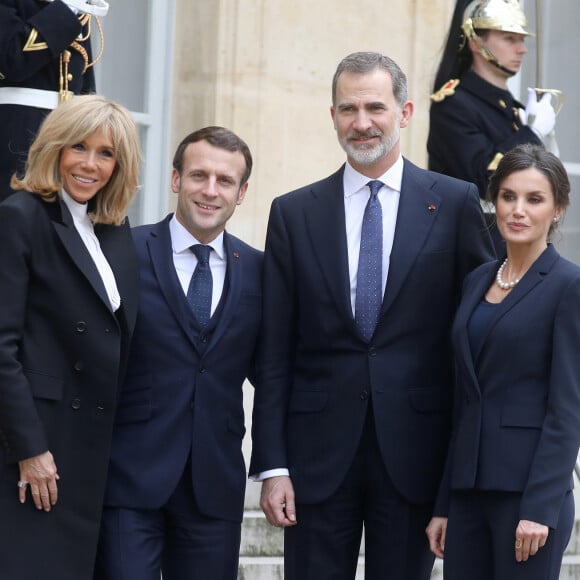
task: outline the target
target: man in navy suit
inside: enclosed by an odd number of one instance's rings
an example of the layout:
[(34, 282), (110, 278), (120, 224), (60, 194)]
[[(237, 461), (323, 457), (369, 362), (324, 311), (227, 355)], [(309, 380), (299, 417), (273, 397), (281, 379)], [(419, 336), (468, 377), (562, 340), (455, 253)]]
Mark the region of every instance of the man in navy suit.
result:
[(263, 348), (254, 403), (252, 477), (263, 481), (261, 504), (270, 524), (285, 527), (285, 576), (291, 580), (352, 580), (355, 575), (363, 525), (365, 530), (365, 579), (428, 580), (433, 563), (424, 530), (429, 520), (449, 441), (454, 373), (449, 333), (464, 276), (475, 266), (492, 258), (492, 245), (486, 231), (475, 185), (420, 169), (401, 157), (399, 135), (413, 114), (413, 103), (407, 99), (406, 76), (391, 59), (376, 53), (355, 53), (342, 60), (334, 76), (331, 114), (338, 139), (347, 156), (347, 163), (332, 176), (275, 199), (271, 207), (264, 262)]
[(156, 224), (138, 227), (133, 231), (141, 268), (140, 307), (130, 355), (127, 375), (122, 391), (114, 434), (96, 577), (108, 580), (159, 580), (161, 571), (165, 580), (193, 579), (235, 580), (237, 573), (246, 473), (241, 447), (245, 430), (242, 393), (244, 379), (252, 374), (261, 313), (261, 253), (225, 231), (226, 223), (245, 196), (253, 161), (247, 145), (228, 129), (208, 126), (187, 136), (178, 147), (173, 160), (172, 189), (178, 196), (176, 213)]

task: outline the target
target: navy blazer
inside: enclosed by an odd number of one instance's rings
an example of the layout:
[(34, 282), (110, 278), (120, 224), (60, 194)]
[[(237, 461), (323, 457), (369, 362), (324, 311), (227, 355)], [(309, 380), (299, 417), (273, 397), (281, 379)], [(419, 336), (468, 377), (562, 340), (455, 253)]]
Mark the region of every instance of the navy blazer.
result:
[(492, 283), (499, 267), (498, 261), (486, 264), (472, 273), (466, 281), (463, 299), (453, 327), (453, 340), (458, 366), (457, 407), (446, 475), (439, 498), (438, 511), (445, 514), (449, 489), (472, 489), (523, 492), (519, 517), (555, 527), (562, 502), (567, 491), (573, 488), (572, 474), (580, 442), (580, 358), (577, 353), (580, 340), (580, 268), (559, 256), (553, 246), (548, 246), (509, 295), (498, 305), (485, 331), (482, 345), (473, 357), (468, 342), (467, 325), (472, 313)]
[(197, 332), (195, 320), (178, 279), (173, 262), (169, 223), (171, 216), (156, 224), (138, 227), (133, 230), (141, 270), (141, 287), (139, 311), (130, 353), (127, 375), (122, 391), (115, 427), (106, 500), (106, 505), (140, 509), (155, 509), (165, 504), (176, 487), (190, 457), (195, 497), (200, 510), (204, 515), (238, 522), (242, 519), (246, 472), (241, 446), (245, 431), (242, 386), (245, 379), (252, 374), (256, 344), (261, 315), (261, 279), (262, 253), (225, 232), (224, 241), (227, 257), (227, 293), (213, 332), (207, 340)]
[(372, 396), (377, 434), (384, 463), (398, 491), (414, 503), (433, 500), (443, 468), (450, 431), (454, 375), (450, 331), (464, 276), (492, 255), (475, 185), (423, 170), (405, 160), (399, 207), (385, 295), (376, 332), (369, 344), (357, 333), (351, 308), (343, 188), (343, 168), (325, 179), (273, 200), (269, 221), (264, 266), (263, 348), (254, 402), (251, 474), (282, 467), (289, 468), (299, 502), (316, 503), (329, 497), (338, 486), (352, 462), (361, 435), (369, 402)]

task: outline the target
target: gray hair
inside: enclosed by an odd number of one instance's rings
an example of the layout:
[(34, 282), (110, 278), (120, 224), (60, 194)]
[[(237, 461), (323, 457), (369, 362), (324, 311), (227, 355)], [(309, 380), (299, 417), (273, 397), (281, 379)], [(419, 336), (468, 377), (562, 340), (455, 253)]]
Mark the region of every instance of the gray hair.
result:
[(407, 80), (406, 76), (397, 63), (390, 58), (379, 53), (373, 52), (356, 52), (346, 56), (339, 64), (332, 79), (332, 103), (336, 106), (336, 90), (339, 77), (344, 71), (357, 74), (365, 74), (370, 73), (378, 68), (389, 73), (392, 79), (393, 93), (398, 105), (401, 106), (407, 101)]

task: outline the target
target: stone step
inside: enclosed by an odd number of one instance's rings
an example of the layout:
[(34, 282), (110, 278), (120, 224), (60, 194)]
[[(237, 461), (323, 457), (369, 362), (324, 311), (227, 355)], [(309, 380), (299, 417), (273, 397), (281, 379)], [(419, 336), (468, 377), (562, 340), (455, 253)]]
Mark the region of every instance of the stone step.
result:
[[(283, 559), (280, 557), (241, 557), (238, 575), (238, 580), (283, 580)], [(580, 556), (576, 555), (566, 555), (564, 558), (559, 580), (580, 580)], [(434, 568), (431, 576), (431, 580), (443, 580), (443, 568), (441, 560), (436, 560)], [(360, 557), (357, 569), (356, 580), (364, 580), (364, 559)]]
[[(244, 515), (244, 520), (242, 530), (242, 536), (240, 554), (245, 556), (283, 557), (283, 533), (282, 529), (273, 527), (268, 524), (261, 511), (255, 510), (247, 510)], [(572, 555), (576, 554), (580, 556), (580, 519), (576, 519), (571, 538), (566, 550), (566, 555)], [(361, 554), (364, 554), (364, 539), (361, 548)]]
[[(238, 580), (283, 580), (283, 531), (268, 524), (260, 510), (247, 510), (244, 515), (242, 534)], [(568, 545), (564, 559), (560, 580), (580, 580), (580, 519), (577, 518), (569, 545)], [(357, 570), (356, 580), (364, 580), (364, 540), (361, 547), (361, 556)], [(431, 578), (442, 580), (442, 561), (437, 560)]]

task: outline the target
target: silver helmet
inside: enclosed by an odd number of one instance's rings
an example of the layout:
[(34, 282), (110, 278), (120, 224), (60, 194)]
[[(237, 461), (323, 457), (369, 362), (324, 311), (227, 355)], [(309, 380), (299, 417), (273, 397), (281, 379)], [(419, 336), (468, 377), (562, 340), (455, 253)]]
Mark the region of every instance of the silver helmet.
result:
[(527, 36), (532, 35), (527, 29), (527, 19), (517, 0), (475, 0), (467, 6), (464, 12), (462, 28), (465, 35), (469, 40), (473, 37), (475, 29), (495, 30), (515, 33)]

